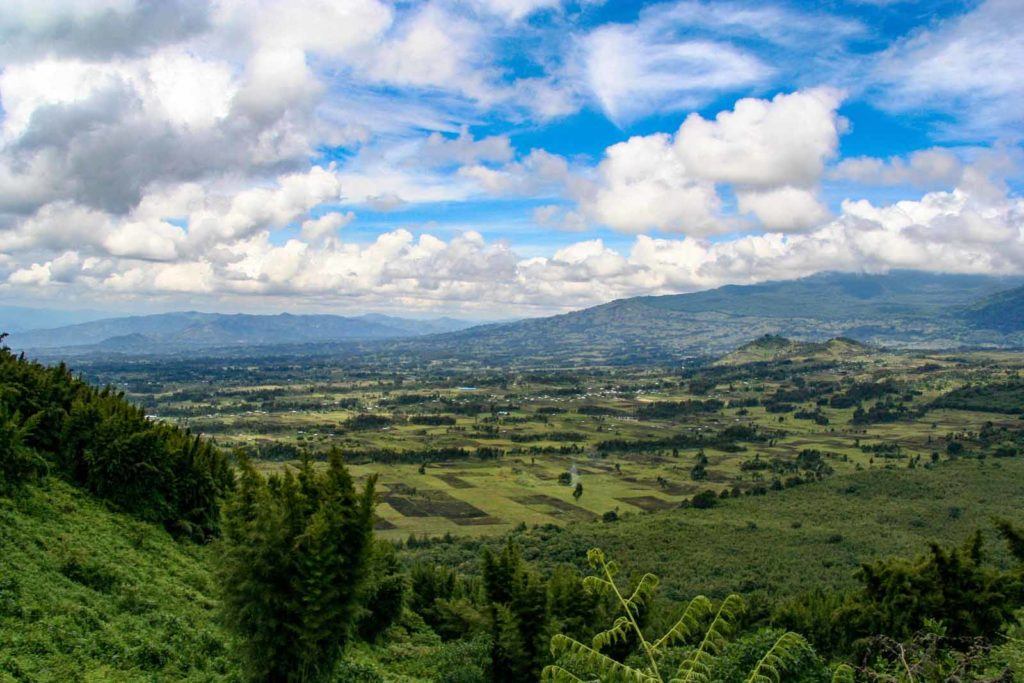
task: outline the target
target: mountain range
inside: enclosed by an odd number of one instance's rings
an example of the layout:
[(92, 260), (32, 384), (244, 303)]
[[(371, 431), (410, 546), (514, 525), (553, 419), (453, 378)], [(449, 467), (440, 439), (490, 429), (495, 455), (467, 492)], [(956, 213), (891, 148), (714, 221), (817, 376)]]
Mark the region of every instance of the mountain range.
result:
[(884, 274), (823, 273), (800, 279), (742, 286), (732, 285), (696, 293), (623, 299), (563, 315), (475, 327), (453, 333), (390, 343), (390, 347), (438, 358), (447, 356), (503, 364), (560, 364), (673, 362), (692, 357), (722, 355), (762, 335), (779, 335), (800, 341), (819, 341), (841, 337), (881, 347), (943, 349), (974, 347), (1024, 347), (1024, 278), (939, 274), (916, 271), (896, 271)]
[(373, 315), (356, 317), (289, 315), (268, 316), (183, 313), (111, 319), (49, 330), (11, 335), (12, 347), (76, 355), (99, 353), (156, 354), (207, 348), (225, 355), (310, 354), (352, 358), (399, 358), (414, 363), (448, 360), (500, 365), (569, 365), (665, 362), (725, 354), (763, 335), (779, 335), (798, 341), (822, 341), (838, 337), (879, 346), (930, 349), (1024, 347), (1024, 277), (937, 274), (917, 271), (895, 271), (883, 274), (822, 273), (795, 280), (728, 286), (694, 293), (628, 298), (556, 316), (480, 325), (452, 319), (417, 321)]
[(332, 315), (296, 315), (285, 313), (276, 315), (228, 314), (189, 312), (178, 312), (138, 316), (116, 317), (53, 328), (11, 333), (9, 344), (15, 349), (34, 349), (90, 347), (99, 350), (156, 353), (177, 351), (189, 348), (254, 347), (277, 344), (302, 344), (406, 337), (455, 331), (477, 323), (449, 318), (419, 320), (373, 314), (351, 317)]

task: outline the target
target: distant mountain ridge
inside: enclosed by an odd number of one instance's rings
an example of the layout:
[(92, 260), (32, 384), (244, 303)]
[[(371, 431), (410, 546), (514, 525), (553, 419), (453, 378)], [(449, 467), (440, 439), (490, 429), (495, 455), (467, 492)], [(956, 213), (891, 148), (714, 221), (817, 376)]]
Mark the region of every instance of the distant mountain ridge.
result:
[[(995, 302), (994, 307), (1016, 305), (1017, 299), (999, 299), (1000, 294), (1024, 285), (1024, 278), (930, 273), (918, 271), (894, 271), (884, 274), (822, 273), (799, 279), (747, 285), (731, 285), (696, 293), (628, 298), (558, 316), (476, 327), (448, 334), (395, 342), (389, 345), (433, 358), (451, 357), (497, 363), (526, 364), (540, 360), (548, 364), (575, 365), (610, 363), (676, 362), (687, 358), (723, 355), (762, 335), (778, 335), (797, 341), (822, 341), (839, 337), (873, 345), (903, 348), (1024, 347), (1024, 323), (996, 331), (979, 325), (971, 315), (980, 302)], [(989, 316), (1000, 317), (999, 310), (989, 310)]]
[(175, 350), (186, 348), (320, 343), (342, 341), (398, 338), (455, 331), (477, 323), (449, 318), (415, 320), (376, 314), (349, 317), (333, 315), (300, 315), (285, 313), (274, 315), (230, 314), (179, 312), (105, 319), (56, 328), (12, 333), (9, 342), (13, 348), (36, 349), (100, 346), (121, 352), (137, 351), (147, 353), (162, 349)]
[[(326, 356), (341, 360), (383, 362), (421, 366), (425, 363), (450, 361), (499, 366), (567, 366), (682, 362), (697, 357), (719, 357), (767, 334), (800, 343), (842, 338), (844, 344), (858, 343), (903, 349), (1024, 348), (1024, 277), (940, 274), (916, 271), (895, 271), (884, 274), (822, 273), (794, 280), (727, 286), (695, 293), (628, 298), (556, 316), (480, 325), (451, 320), (415, 321), (372, 315), (349, 318), (337, 316), (257, 316), (186, 313), (123, 319), (133, 321), (132, 326), (105, 321), (10, 337), (11, 347), (35, 349), (38, 356), (51, 359), (112, 353), (127, 355), (187, 354), (189, 349), (204, 348), (222, 356)], [(824, 351), (842, 353), (858, 351), (836, 342)], [(766, 349), (747, 349), (755, 355)]]

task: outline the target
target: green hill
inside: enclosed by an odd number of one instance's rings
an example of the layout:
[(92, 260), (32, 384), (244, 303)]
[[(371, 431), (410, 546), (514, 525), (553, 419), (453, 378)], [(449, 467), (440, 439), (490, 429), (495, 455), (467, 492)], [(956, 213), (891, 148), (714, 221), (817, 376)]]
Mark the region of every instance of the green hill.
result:
[(220, 680), (231, 670), (226, 654), (226, 635), (215, 620), (216, 588), (211, 575), (209, 548), (185, 541), (176, 541), (162, 528), (110, 510), (106, 504), (51, 476), (43, 484), (29, 486), (14, 498), (0, 497), (0, 680), (73, 681)]
[(858, 341), (846, 338), (836, 338), (823, 342), (808, 342), (791, 340), (777, 335), (765, 335), (738, 348), (715, 362), (719, 365), (741, 365), (747, 363), (773, 361), (788, 359), (793, 360), (849, 360), (867, 357), (875, 353), (875, 349)]

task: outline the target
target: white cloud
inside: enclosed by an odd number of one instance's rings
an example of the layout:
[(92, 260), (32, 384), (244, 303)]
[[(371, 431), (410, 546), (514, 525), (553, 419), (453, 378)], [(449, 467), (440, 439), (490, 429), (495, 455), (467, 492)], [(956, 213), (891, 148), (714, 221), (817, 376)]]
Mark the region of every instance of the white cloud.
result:
[(921, 187), (947, 187), (957, 182), (962, 174), (963, 167), (959, 158), (949, 151), (941, 148), (933, 148), (914, 152), (906, 157), (891, 157), (885, 160), (873, 157), (854, 157), (841, 160), (830, 173), (830, 177), (864, 184), (889, 186), (910, 185)]
[(911, 111), (939, 108), (957, 121), (957, 125), (947, 127), (946, 132), (950, 137), (1021, 138), (1020, 125), (1024, 118), (1024, 88), (1020, 76), (1020, 66), (1024, 61), (1024, 33), (1020, 29), (1024, 16), (1024, 5), (1017, 0), (986, 0), (963, 14), (947, 19), (898, 43), (884, 52), (878, 60), (872, 78), (882, 89), (875, 99), (879, 106), (892, 111)]
[(325, 214), (315, 219), (311, 219), (303, 222), (301, 228), (301, 234), (304, 239), (311, 241), (316, 241), (325, 238), (334, 236), (337, 231), (351, 223), (355, 218), (355, 214), (351, 211), (344, 213), (340, 213), (334, 212)]
[(642, 23), (634, 25), (611, 25), (600, 27), (588, 35), (583, 43), (586, 79), (597, 101), (608, 117), (622, 124), (654, 112), (693, 108), (705, 102), (715, 93), (737, 89), (763, 81), (771, 72), (771, 68), (756, 57), (726, 43), (704, 40), (670, 40), (658, 34), (657, 28)]
[(484, 11), (497, 15), (508, 21), (517, 22), (540, 10), (556, 8), (561, 5), (561, 0), (471, 0), (474, 4)]
[(826, 220), (829, 215), (828, 210), (813, 193), (805, 189), (788, 186), (784, 186), (765, 190), (738, 190), (737, 195), (738, 208), (741, 212), (754, 214), (766, 229), (787, 232), (798, 231), (817, 226)]
[(405, 230), (388, 231), (366, 246), (337, 239), (318, 241), (291, 240), (278, 246), (272, 243), (266, 230), (173, 264), (125, 258), (94, 259), (57, 245), (52, 259), (29, 261), (11, 269), (0, 293), (53, 290), (138, 296), (202, 296), (217, 300), (306, 300), (362, 306), (503, 311), (563, 310), (632, 295), (684, 291), (713, 286), (801, 276), (824, 270), (884, 270), (890, 268), (921, 268), (951, 272), (1024, 273), (1024, 201), (1000, 193), (977, 178), (954, 191), (928, 193), (920, 199), (879, 206), (865, 201), (845, 202), (840, 215), (817, 228), (800, 234), (769, 233), (713, 242), (692, 238), (660, 239), (640, 234), (627, 254), (610, 248), (601, 239), (587, 239), (561, 248), (548, 257), (520, 258), (505, 242), (489, 242), (472, 230), (446, 240)]
[(670, 136), (663, 134), (638, 136), (608, 148), (598, 170), (599, 179), (594, 190), (583, 200), (582, 209), (596, 221), (623, 232), (640, 232), (652, 230), (706, 234), (722, 231), (727, 226), (717, 215), (721, 202), (712, 183), (691, 177), (674, 150)]
[(771, 100), (747, 98), (738, 100), (732, 109), (718, 114), (712, 122), (695, 113), (687, 117), (677, 132), (674, 141), (677, 155), (691, 176), (709, 180), (759, 186), (790, 184), (807, 185), (815, 183), (821, 177), (826, 161), (836, 153), (839, 135), (845, 129), (845, 122), (836, 112), (842, 98), (839, 92), (831, 89), (819, 88), (777, 95)]
[(821, 178), (826, 161), (835, 155), (844, 122), (836, 113), (841, 94), (831, 89), (813, 89), (778, 95), (771, 100), (743, 99), (710, 121), (694, 113), (686, 118), (674, 136), (662, 133), (633, 137), (608, 148), (593, 183), (579, 185), (576, 194), (584, 213), (594, 221), (624, 232), (666, 231), (701, 236), (736, 230), (738, 221), (722, 216), (723, 203), (714, 184), (727, 182), (735, 186), (739, 211), (756, 215), (766, 229), (803, 230), (824, 220), (829, 215), (811, 190)]

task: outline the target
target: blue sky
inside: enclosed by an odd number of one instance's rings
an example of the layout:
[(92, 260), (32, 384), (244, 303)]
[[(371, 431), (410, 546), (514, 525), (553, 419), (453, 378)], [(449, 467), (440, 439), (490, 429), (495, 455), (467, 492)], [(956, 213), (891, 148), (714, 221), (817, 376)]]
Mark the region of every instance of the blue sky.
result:
[(727, 284), (804, 276), (822, 270), (874, 271), (905, 267), (952, 272), (1019, 273), (1024, 271), (1024, 205), (1021, 200), (1024, 6), (1018, 1), (647, 2), (532, 0), (259, 0), (168, 0), (157, 5), (139, 0), (11, 0), (0, 13), (0, 302), (78, 308), (380, 312), (489, 318), (558, 312), (626, 296), (690, 291)]

